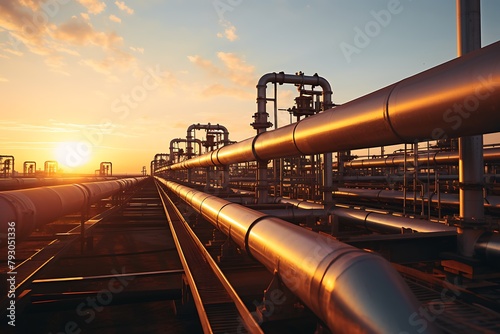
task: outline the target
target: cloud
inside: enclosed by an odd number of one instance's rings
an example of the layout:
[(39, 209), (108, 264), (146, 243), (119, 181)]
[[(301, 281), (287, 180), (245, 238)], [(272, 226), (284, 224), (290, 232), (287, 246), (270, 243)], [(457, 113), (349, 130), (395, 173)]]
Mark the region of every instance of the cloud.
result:
[(134, 10), (129, 7), (122, 1), (115, 1), (115, 5), (121, 10), (127, 13), (127, 14), (132, 15), (134, 12)]
[(19, 3), (24, 6), (27, 7), (32, 8), (30, 9), (35, 10), (39, 9), (42, 4), (46, 2), (46, 0), (19, 0)]
[[(103, 60), (87, 59), (82, 63), (102, 73), (104, 67), (110, 70), (104, 72), (110, 74), (113, 68), (123, 69), (130, 65), (135, 59), (131, 54), (124, 51), (123, 46), (124, 42), (122, 37), (115, 32), (99, 31), (93, 27), (89, 13), (81, 13), (72, 17), (60, 24), (50, 22), (57, 16), (59, 22), (64, 12), (60, 8), (65, 4), (60, 4), (57, 11), (51, 7), (51, 12), (46, 5), (50, 4), (45, 0), (19, 0), (17, 1), (0, 1), (0, 27), (7, 31), (8, 39), (5, 43), (0, 44), (0, 54), (6, 55), (11, 54), (22, 56), (25, 48), (32, 53), (43, 57), (46, 64), (53, 69), (58, 69), (58, 73), (68, 74), (62, 68), (67, 66), (63, 56), (69, 56), (79, 57), (83, 48), (93, 47), (100, 48), (104, 53)], [(90, 13), (95, 14), (102, 12), (105, 8), (104, 2), (95, 0), (78, 0)]]
[(110, 21), (118, 23), (121, 23), (121, 19), (118, 17), (114, 15), (110, 15), (109, 17)]
[(224, 33), (219, 33), (218, 32), (217, 37), (222, 38), (226, 37), (225, 38), (232, 42), (238, 39), (238, 37), (236, 33), (236, 27), (230, 23), (228, 21), (225, 25)]
[(217, 55), (218, 57), (223, 63), (228, 70), (228, 75), (231, 81), (235, 83), (250, 87), (254, 87), (256, 82), (255, 77), (255, 67), (247, 64), (242, 58), (232, 53), (218, 52)]
[(8, 82), (9, 80), (7, 78), (1, 77), (0, 78), (0, 82)]
[(202, 93), (204, 96), (227, 95), (243, 98), (248, 98), (250, 93), (250, 87), (253, 91), (256, 82), (255, 67), (246, 63), (243, 58), (233, 53), (218, 52), (217, 57), (222, 65), (215, 65), (212, 61), (205, 59), (198, 55), (192, 56), (188, 56), (189, 61), (196, 65), (211, 76), (218, 81), (225, 81), (226, 83), (215, 82), (208, 87), (204, 89)]
[(4, 51), (11, 54), (18, 56), (22, 56), (23, 54), (24, 53), (18, 50), (15, 50), (8, 47), (4, 47), (6, 48), (3, 48), (3, 52)]
[(84, 20), (89, 21), (90, 21), (90, 17), (88, 13), (80, 13), (80, 15)]
[(188, 60), (212, 75), (216, 76), (220, 76), (224, 75), (224, 71), (213, 64), (210, 60), (204, 59), (200, 56), (198, 55), (194, 55), (196, 56), (188, 56)]
[(137, 52), (141, 54), (144, 54), (144, 48), (134, 47), (130, 46), (132, 47), (129, 47), (132, 51)]
[(107, 5), (103, 2), (98, 0), (78, 0), (78, 2), (86, 8), (90, 13), (95, 15), (100, 13), (104, 11)]
[(79, 17), (74, 17), (57, 27), (53, 33), (53, 35), (57, 40), (80, 46), (84, 46), (90, 44), (108, 49), (112, 49), (122, 44), (123, 38), (112, 32), (107, 33), (96, 31), (91, 24), (91, 23), (86, 20)]

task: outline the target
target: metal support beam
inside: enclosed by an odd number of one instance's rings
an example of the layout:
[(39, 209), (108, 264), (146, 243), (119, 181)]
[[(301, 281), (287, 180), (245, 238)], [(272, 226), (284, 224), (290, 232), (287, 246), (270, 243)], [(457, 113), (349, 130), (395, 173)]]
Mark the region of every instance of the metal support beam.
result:
[[(459, 249), (462, 255), (471, 257), (474, 253), (474, 246), (475, 242), (479, 236), (480, 232), (467, 226), (475, 221), (481, 222), (484, 218), (483, 191), (484, 164), (483, 161), (483, 135), (475, 135), (477, 136), (459, 137), (459, 179), (460, 217), (462, 221), (462, 225), (458, 230), (461, 235), (459, 239)], [(481, 48), (481, 30), (480, 7), (480, 0), (457, 0), (457, 46), (458, 56), (460, 57), (468, 53)], [(467, 105), (465, 99), (462, 105), (454, 105), (462, 109), (477, 109), (479, 105)]]

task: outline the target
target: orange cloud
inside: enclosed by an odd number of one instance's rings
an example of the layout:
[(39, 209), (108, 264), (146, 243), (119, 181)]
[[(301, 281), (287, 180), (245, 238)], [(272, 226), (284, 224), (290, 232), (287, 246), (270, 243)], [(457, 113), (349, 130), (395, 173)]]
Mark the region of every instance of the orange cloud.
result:
[(122, 44), (123, 38), (113, 32), (107, 33), (96, 31), (89, 22), (79, 17), (74, 17), (69, 21), (58, 26), (53, 33), (53, 37), (60, 41), (66, 42), (72, 44), (81, 46), (90, 44), (103, 47), (103, 48), (112, 49)]
[(223, 80), (229, 82), (225, 84), (215, 83), (204, 89), (202, 93), (204, 96), (227, 95), (243, 98), (247, 98), (254, 95), (252, 91), (251, 94), (249, 88), (254, 88), (256, 82), (255, 67), (246, 63), (243, 58), (233, 53), (219, 52), (216, 55), (223, 65), (218, 66), (209, 60), (205, 59), (198, 55), (194, 56), (188, 56), (188, 58), (191, 62), (199, 67), (217, 80)]
[[(133, 56), (123, 50), (123, 38), (114, 32), (105, 32), (96, 30), (93, 26), (88, 13), (82, 13), (59, 25), (50, 21), (57, 15), (64, 15), (60, 4), (56, 7), (47, 7), (42, 4), (50, 4), (45, 0), (21, 0), (17, 1), (0, 1), (0, 25), (8, 35), (9, 39), (6, 43), (0, 44), (0, 54), (6, 58), (8, 53), (23, 57), (24, 48), (32, 53), (45, 57), (45, 62), (49, 67), (58, 69), (60, 73), (68, 74), (60, 69), (65, 66), (64, 55), (80, 56), (79, 48), (91, 46), (101, 48), (105, 53), (105, 58), (101, 60), (87, 59), (81, 63), (91, 67), (101, 73), (107, 72), (102, 70), (102, 63), (106, 69), (125, 68), (134, 60)], [(78, 0), (92, 15), (104, 11), (105, 7), (104, 2), (95, 0)]]
[(134, 10), (129, 7), (122, 1), (115, 1), (115, 5), (121, 10), (125, 12), (130, 15), (134, 13)]
[(224, 33), (219, 33), (218, 32), (217, 37), (221, 38), (225, 38), (232, 42), (238, 39), (238, 37), (236, 33), (236, 27), (230, 23), (228, 22), (223, 24), (224, 28)]
[(39, 9), (42, 4), (46, 2), (46, 0), (19, 0), (19, 3), (24, 6), (27, 7), (32, 8), (30, 9), (35, 10)]
[(118, 17), (114, 15), (110, 15), (109, 17), (110, 21), (118, 23), (121, 23), (121, 19)]
[(107, 5), (103, 2), (98, 0), (78, 0), (78, 2), (86, 8), (90, 13), (95, 15), (100, 13), (104, 11)]

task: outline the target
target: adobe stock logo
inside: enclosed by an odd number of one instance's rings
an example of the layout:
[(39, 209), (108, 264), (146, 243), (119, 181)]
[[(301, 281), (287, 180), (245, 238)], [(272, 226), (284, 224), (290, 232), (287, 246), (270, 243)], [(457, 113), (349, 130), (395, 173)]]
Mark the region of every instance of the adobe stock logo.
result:
[(369, 46), (373, 38), (375, 38), (381, 33), (382, 29), (387, 27), (391, 22), (394, 16), (401, 13), (403, 9), (400, 0), (390, 0), (387, 5), (387, 9), (383, 9), (379, 11), (369, 11), (373, 19), (364, 24), (364, 30), (357, 26), (354, 29), (355, 34), (353, 40), (353, 45), (343, 41), (340, 45), (340, 48), (347, 62), (350, 63), (354, 54), (360, 54), (362, 50)]

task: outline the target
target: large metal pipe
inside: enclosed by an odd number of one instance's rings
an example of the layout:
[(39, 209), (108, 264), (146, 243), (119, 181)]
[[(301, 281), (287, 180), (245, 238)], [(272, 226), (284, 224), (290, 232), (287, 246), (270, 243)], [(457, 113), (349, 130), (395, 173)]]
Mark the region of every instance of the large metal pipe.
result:
[(474, 256), (485, 259), (493, 264), (498, 266), (500, 257), (500, 233), (486, 232), (481, 235), (478, 239), (474, 246)]
[[(366, 168), (403, 167), (404, 163), (404, 155), (390, 155), (384, 158), (361, 159), (343, 162), (344, 168), (351, 168), (355, 169)], [(439, 165), (458, 165), (459, 157), (459, 151), (436, 151), (434, 152), (430, 152), (430, 154), (424, 153), (418, 155), (418, 164), (434, 166)], [(484, 162), (496, 162), (500, 161), (500, 148), (488, 148), (483, 151)], [(338, 168), (338, 164), (334, 163), (333, 168)]]
[[(364, 200), (371, 200), (383, 203), (388, 202), (393, 202), (402, 203), (405, 197), (404, 192), (395, 190), (362, 189), (350, 188), (340, 188), (332, 193), (336, 199), (344, 198), (348, 198)], [(423, 193), (423, 197), (419, 194), (417, 194), (417, 202), (424, 201), (426, 204), (430, 198), (430, 202), (437, 205), (439, 203), (444, 206), (449, 206), (458, 208), (459, 204), (459, 196), (456, 194), (452, 194), (448, 193), (439, 195), (440, 199), (438, 201), (438, 195), (432, 192)], [(496, 210), (500, 209), (500, 196), (487, 196), (481, 201), (484, 208)], [(406, 192), (406, 200), (411, 200), (415, 197), (413, 192)]]
[[(276, 73), (274, 72), (263, 75), (259, 80), (257, 86), (257, 111), (254, 115), (255, 122), (251, 124), (257, 131), (258, 135), (265, 132), (267, 128), (272, 125), (268, 120), (268, 114), (266, 110), (266, 105), (267, 101), (266, 90), (268, 83), (286, 84), (296, 84), (301, 86), (305, 85), (318, 86), (322, 87), (322, 99), (323, 103), (322, 110), (326, 110), (332, 107), (332, 90), (330, 84), (325, 78), (321, 77), (316, 74), (312, 76), (307, 76), (302, 73), (298, 74), (285, 74), (284, 72)], [(268, 185), (267, 182), (267, 163), (269, 159), (256, 159), (258, 163), (257, 184), (257, 200), (261, 203), (267, 202)], [(332, 156), (330, 152), (324, 152), (323, 184), (324, 192), (324, 202), (331, 204), (332, 200), (331, 194), (333, 177), (331, 168), (332, 160)]]
[(325, 78), (321, 77), (316, 74), (312, 76), (307, 76), (303, 74), (286, 74), (283, 72), (278, 73), (272, 72), (274, 73), (267, 73), (260, 78), (257, 85), (257, 112), (254, 116), (255, 120), (253, 124), (254, 128), (258, 130), (258, 134), (265, 131), (267, 128), (271, 126), (268, 120), (268, 114), (266, 110), (267, 97), (266, 96), (267, 83), (290, 84), (320, 86), (322, 89), (323, 111), (332, 108), (332, 90), (330, 84)]
[[(390, 145), (399, 143), (432, 140), (500, 131), (500, 42), (496, 42), (479, 50), (458, 58), (342, 105), (281, 128), (263, 133), (235, 144), (226, 146), (192, 159), (164, 168), (173, 170), (199, 167), (218, 166), (247, 161), (276, 159), (281, 157), (317, 154), (351, 149)], [(457, 104), (468, 106), (474, 105), (476, 112), (467, 109), (458, 111), (452, 108)]]
[(106, 198), (121, 191), (127, 190), (143, 181), (147, 177), (140, 177), (138, 178), (129, 178), (110, 181), (106, 181), (44, 187), (29, 189), (6, 191), (0, 192), (0, 246), (6, 245), (5, 241), (8, 229), (12, 223), (15, 227), (15, 236), (16, 242), (25, 238), (31, 234), (34, 230), (65, 215), (75, 212), (81, 211), (85, 206), (96, 202), (101, 199)]
[(88, 182), (95, 182), (99, 181), (114, 180), (118, 178), (114, 177), (76, 177), (46, 178), (24, 177), (18, 177), (14, 178), (0, 179), (0, 191), (10, 190), (14, 190), (28, 188), (33, 188), (37, 187), (79, 183)]
[[(328, 213), (343, 219), (348, 222), (375, 232), (384, 233), (400, 233), (404, 230), (410, 230), (416, 232), (429, 232), (454, 231), (457, 230), (453, 227), (437, 223), (434, 223), (427, 220), (395, 216), (388, 213), (382, 213), (379, 211), (364, 209), (355, 209), (336, 206), (329, 209)], [(325, 206), (320, 204), (284, 198), (276, 198), (277, 202), (291, 204), (304, 210), (324, 210)]]
[[(389, 262), (379, 256), (356, 248), (265, 214), (170, 181), (155, 178), (200, 214), (208, 221), (233, 239), (235, 243), (271, 271), (276, 273), (285, 285), (327, 325), (333, 333), (388, 333), (417, 332), (411, 320), (414, 315), (418, 315), (418, 302), (405, 283)], [(427, 332), (436, 332), (434, 324), (428, 323)]]
[[(484, 219), (484, 208), (482, 203), (483, 195), (483, 176), (484, 172), (483, 153), (483, 139), (482, 135), (459, 137), (459, 176), (460, 218), (463, 224), (459, 228), (460, 235), (459, 239), (459, 249), (462, 255), (472, 257), (474, 253), (473, 246), (479, 236), (477, 229)], [(457, 51), (459, 58), (480, 48), (481, 48), (481, 33), (480, 0), (457, 0)], [(464, 100), (463, 105), (457, 105), (461, 109), (466, 109), (472, 112), (483, 112), (482, 108), (478, 108), (474, 105), (467, 105)]]
[(358, 226), (374, 232), (393, 234), (401, 233), (405, 231), (430, 233), (428, 232), (456, 231), (456, 228), (442, 224), (436, 223), (421, 219), (415, 219), (395, 216), (390, 214), (379, 213), (367, 210), (360, 210), (344, 208), (335, 208), (332, 212), (334, 215)]

